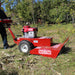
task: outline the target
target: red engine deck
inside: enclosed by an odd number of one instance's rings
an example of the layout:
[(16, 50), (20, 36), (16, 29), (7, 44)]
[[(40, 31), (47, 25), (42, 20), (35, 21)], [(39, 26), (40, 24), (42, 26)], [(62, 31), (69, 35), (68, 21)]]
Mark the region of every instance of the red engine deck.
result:
[(27, 40), (32, 43), (35, 47), (40, 46), (51, 46), (52, 40), (52, 38), (44, 37), (31, 38), (26, 38), (20, 37), (15, 40), (18, 40), (14, 42), (17, 44), (21, 43), (20, 42), (20, 41), (25, 40)]

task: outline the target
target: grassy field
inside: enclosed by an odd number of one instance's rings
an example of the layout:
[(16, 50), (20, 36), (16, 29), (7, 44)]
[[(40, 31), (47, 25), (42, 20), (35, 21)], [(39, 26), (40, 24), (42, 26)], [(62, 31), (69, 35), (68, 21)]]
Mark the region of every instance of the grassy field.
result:
[[(10, 45), (11, 46), (13, 47), (9, 49), (5, 49), (4, 51), (3, 46), (3, 44), (1, 38), (0, 41), (0, 75), (75, 75), (75, 26), (74, 28), (72, 24), (59, 24), (57, 25), (52, 25), (46, 26), (48, 25), (42, 26), (44, 25), (38, 26), (39, 30), (38, 32), (38, 36), (44, 36), (53, 37), (53, 41), (59, 43), (63, 42), (69, 35), (69, 40), (66, 45), (66, 48), (64, 53), (60, 55), (55, 59), (50, 58), (36, 55), (28, 55), (20, 52), (17, 45), (14, 44), (12, 37), (9, 32), (7, 28), (8, 40), (8, 41)], [(19, 25), (17, 26), (12, 26), (11, 28), (16, 35), (18, 34), (22, 34), (21, 30), (22, 28), (23, 27)]]

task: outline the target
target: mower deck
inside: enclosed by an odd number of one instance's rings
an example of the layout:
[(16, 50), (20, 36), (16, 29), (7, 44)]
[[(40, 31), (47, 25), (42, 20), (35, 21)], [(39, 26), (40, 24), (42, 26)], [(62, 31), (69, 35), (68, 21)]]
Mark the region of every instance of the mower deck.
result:
[(61, 43), (51, 46), (43, 46), (37, 47), (31, 50), (30, 53), (31, 54), (41, 55), (45, 57), (47, 57), (56, 58), (60, 52), (63, 46), (65, 45), (69, 38), (68, 38), (63, 42), (65, 43)]

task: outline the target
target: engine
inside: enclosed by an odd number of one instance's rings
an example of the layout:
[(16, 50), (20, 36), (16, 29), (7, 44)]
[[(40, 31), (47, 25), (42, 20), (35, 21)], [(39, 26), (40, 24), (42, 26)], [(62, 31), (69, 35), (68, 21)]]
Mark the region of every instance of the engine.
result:
[(28, 26), (23, 26), (22, 33), (23, 31), (23, 37), (26, 38), (36, 38), (37, 37), (37, 33), (38, 29), (37, 28), (33, 28), (27, 25)]

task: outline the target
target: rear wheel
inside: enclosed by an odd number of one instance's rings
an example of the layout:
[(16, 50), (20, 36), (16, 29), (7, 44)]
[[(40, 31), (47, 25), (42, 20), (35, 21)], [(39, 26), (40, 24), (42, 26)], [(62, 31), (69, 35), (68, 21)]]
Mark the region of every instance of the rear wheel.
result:
[(19, 45), (19, 50), (24, 53), (29, 53), (29, 52), (32, 48), (32, 44), (28, 41), (21, 41)]

